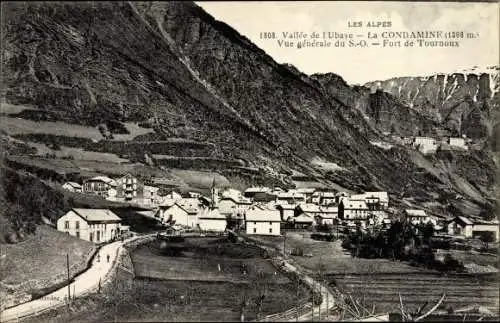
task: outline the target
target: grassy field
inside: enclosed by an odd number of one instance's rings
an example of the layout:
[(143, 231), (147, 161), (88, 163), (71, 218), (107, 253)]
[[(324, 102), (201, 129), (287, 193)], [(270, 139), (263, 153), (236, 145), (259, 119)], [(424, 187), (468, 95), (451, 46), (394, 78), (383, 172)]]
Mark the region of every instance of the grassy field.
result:
[[(286, 232), (286, 248), (288, 253), (293, 249), (298, 247), (303, 249), (304, 253), (312, 255), (312, 257), (300, 256), (290, 256), (295, 262), (304, 268), (312, 270), (316, 270), (320, 264), (324, 265), (326, 273), (336, 274), (372, 272), (391, 273), (406, 273), (423, 271), (422, 269), (411, 266), (401, 262), (395, 262), (384, 259), (370, 259), (354, 258), (346, 251), (341, 246), (341, 241), (339, 240), (333, 242), (319, 241), (310, 238), (310, 232)], [(260, 237), (251, 237), (257, 240), (269, 244), (281, 250), (283, 249), (283, 243), (284, 237), (258, 236)]]
[[(97, 127), (87, 126), (80, 125), (57, 121), (37, 121), (7, 116), (2, 116), (2, 121), (0, 124), (0, 129), (6, 131), (9, 135), (13, 135), (35, 133), (42, 133), (62, 136), (86, 138), (96, 140), (100, 140), (104, 139)], [(140, 127), (135, 123), (125, 122), (124, 125), (129, 132), (129, 134), (114, 134), (112, 140), (117, 141), (125, 141), (132, 140), (138, 136), (153, 132), (153, 130)], [(5, 107), (5, 114), (15, 114), (27, 109), (26, 107), (20, 107), (9, 105)], [(4, 108), (3, 103), (2, 105), (2, 111)]]
[(25, 241), (17, 244), (1, 244), (0, 277), (2, 292), (7, 294), (18, 293), (24, 293), (29, 294), (36, 293), (40, 290), (65, 281), (67, 279), (66, 256), (68, 253), (70, 262), (70, 275), (73, 276), (85, 269), (89, 260), (95, 249), (95, 245), (91, 243), (65, 234), (45, 225), (42, 225), (37, 228), (36, 234)]
[(40, 122), (18, 118), (15, 118), (4, 116), (0, 124), (0, 129), (4, 130), (10, 135), (37, 133), (41, 133), (65, 136), (87, 138), (95, 140), (100, 140), (104, 138), (96, 127), (84, 126), (62, 122), (40, 121)]
[(171, 169), (170, 171), (172, 175), (173, 175), (181, 180), (191, 187), (198, 188), (210, 188), (215, 177), (216, 185), (219, 187), (230, 184), (228, 180), (223, 176), (215, 172), (186, 170), (176, 169)]
[(12, 104), (3, 102), (1, 102), (0, 105), (0, 113), (9, 114), (16, 114), (21, 112), (25, 110), (34, 110), (35, 108), (27, 106), (17, 105)]
[[(140, 307), (148, 307), (148, 311), (130, 311), (121, 318), (125, 320), (198, 321), (239, 321), (241, 303), (244, 298), (251, 302), (246, 311), (246, 320), (255, 319), (257, 314), (255, 302), (259, 290), (265, 289), (265, 298), (261, 314), (265, 315), (284, 311), (294, 306), (297, 300), (297, 291), (295, 283), (277, 271), (270, 261), (262, 258), (260, 249), (233, 244), (222, 238), (191, 238), (182, 243), (182, 254), (178, 256), (163, 256), (158, 242), (142, 246), (133, 251), (132, 258), (137, 278), (134, 282), (136, 293), (142, 294)], [(309, 293), (302, 285), (299, 290), (299, 299), (302, 303), (309, 297)], [(143, 313), (149, 313), (145, 318)], [(157, 304), (155, 311), (153, 304)]]
[(427, 301), (431, 304), (428, 308), (436, 303), (443, 293), (447, 294), (440, 308), (445, 309), (451, 307), (455, 309), (473, 304), (485, 306), (498, 311), (499, 288), (497, 275), (444, 275), (426, 273), (418, 274), (410, 274), (387, 274), (341, 275), (329, 276), (328, 279), (343, 291), (351, 294), (371, 309), (374, 304), (377, 312), (398, 311), (399, 305), (399, 292), (402, 296), (405, 307), (415, 310)]
[(119, 157), (115, 154), (109, 153), (104, 153), (91, 151), (87, 151), (83, 149), (79, 148), (66, 147), (62, 146), (59, 150), (54, 150), (49, 148), (44, 144), (31, 142), (27, 142), (28, 145), (37, 149), (37, 155), (42, 156), (46, 155), (47, 153), (51, 154), (55, 154), (56, 157), (59, 158), (71, 156), (76, 160), (81, 160), (98, 161), (116, 163), (125, 163), (130, 161)]

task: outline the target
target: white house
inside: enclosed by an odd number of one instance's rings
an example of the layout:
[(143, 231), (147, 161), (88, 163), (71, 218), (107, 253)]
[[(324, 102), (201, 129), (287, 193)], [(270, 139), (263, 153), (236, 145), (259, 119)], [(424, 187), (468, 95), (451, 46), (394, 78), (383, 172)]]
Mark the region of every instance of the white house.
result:
[(116, 188), (117, 184), (116, 181), (106, 176), (99, 176), (86, 180), (83, 185), (83, 193), (93, 194), (105, 197), (115, 197), (117, 193)]
[(295, 229), (311, 229), (315, 223), (314, 217), (306, 213), (302, 213), (292, 219), (294, 226)]
[(468, 237), (472, 237), (472, 231), (474, 223), (469, 219), (465, 217), (461, 216), (455, 216), (451, 221), (447, 222), (446, 226), (448, 234), (453, 235), (458, 235)]
[(464, 150), (468, 150), (467, 144), (466, 143), (466, 139), (461, 137), (450, 137), (449, 136), (447, 144), (448, 143), (451, 149), (456, 148)]
[(185, 203), (181, 200), (176, 202), (170, 206), (166, 205), (161, 205), (157, 214), (157, 216), (162, 223), (174, 223), (180, 225), (192, 227), (196, 226), (198, 222), (198, 217), (199, 210), (196, 205)]
[(237, 199), (232, 197), (223, 197), (218, 201), (218, 207), (221, 214), (227, 215), (231, 214), (232, 215), (243, 214), (245, 210), (246, 210), (250, 207), (252, 203), (248, 199), (241, 197)]
[(287, 221), (289, 218), (293, 218), (295, 215), (295, 210), (297, 206), (296, 204), (277, 204), (275, 208), (279, 211), (281, 218), (282, 221)]
[(200, 214), (198, 218), (198, 222), (199, 228), (203, 231), (216, 231), (221, 232), (225, 231), (227, 224), (226, 216), (222, 215), (216, 208), (214, 209), (207, 209)]
[(312, 196), (310, 202), (315, 204), (322, 205), (328, 205), (335, 204), (336, 202), (335, 194), (334, 192), (322, 191), (315, 191)]
[(159, 204), (160, 200), (158, 194), (159, 188), (153, 186), (145, 185), (144, 186), (143, 191), (143, 195), (142, 200), (138, 199), (139, 204), (150, 205), (155, 205)]
[(438, 146), (435, 139), (430, 137), (415, 137), (412, 144), (412, 147), (417, 150), (423, 153), (424, 154), (428, 154), (435, 153), (438, 147)]
[(290, 204), (305, 203), (306, 201), (306, 197), (303, 193), (289, 192), (280, 192), (276, 197), (276, 204)]
[(221, 196), (222, 198), (226, 197), (229, 198), (233, 198), (234, 200), (238, 200), (242, 198), (243, 196), (242, 192), (236, 189), (231, 188), (227, 188), (221, 192)]
[(57, 220), (57, 230), (64, 232), (81, 239), (97, 243), (106, 242), (111, 240), (120, 234), (121, 220), (118, 216), (109, 210), (105, 209), (88, 209), (74, 208)]
[(352, 221), (363, 220), (367, 219), (369, 210), (365, 200), (355, 200), (348, 198), (343, 198), (340, 203), (338, 209), (339, 214), (339, 218), (346, 221)]
[(319, 208), (319, 212), (315, 213), (314, 217), (317, 224), (322, 224), (333, 225), (336, 218), (337, 220), (338, 218), (338, 207), (334, 206), (331, 206), (327, 207), (323, 206)]
[[(175, 191), (172, 191), (168, 193), (168, 194), (164, 196), (164, 198), (173, 200), (177, 200), (182, 199), (182, 197), (179, 193)], [(199, 193), (198, 196), (193, 196), (191, 197), (195, 198), (199, 197)]]
[(280, 235), (280, 227), (281, 219), (280, 214), (278, 210), (261, 209), (256, 207), (253, 207), (246, 211), (245, 218), (246, 232), (247, 234), (266, 235)]
[(405, 209), (403, 213), (403, 220), (407, 221), (413, 224), (423, 223), (427, 223), (431, 220), (430, 218), (424, 210), (412, 209)]
[(78, 183), (69, 181), (62, 185), (63, 188), (69, 191), (74, 192), (81, 193), (82, 191), (82, 186), (79, 184)]
[(458, 235), (466, 237), (473, 237), (480, 236), (484, 232), (492, 232), (495, 238), (495, 242), (499, 240), (499, 228), (497, 220), (493, 221), (488, 221), (472, 220), (462, 216), (455, 216), (451, 221), (447, 222), (446, 226), (448, 234), (454, 235)]

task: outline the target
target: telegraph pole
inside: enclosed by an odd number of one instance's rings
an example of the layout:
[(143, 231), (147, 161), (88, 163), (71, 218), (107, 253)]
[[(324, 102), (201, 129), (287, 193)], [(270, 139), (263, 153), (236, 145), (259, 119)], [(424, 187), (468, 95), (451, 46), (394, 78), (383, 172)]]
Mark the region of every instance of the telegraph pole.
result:
[(71, 300), (70, 295), (70, 272), (69, 267), (70, 269), (69, 264), (69, 255), (67, 252), (67, 258), (66, 256), (67, 264), (67, 272), (68, 288), (68, 305), (70, 301)]
[(296, 322), (298, 322), (299, 312), (298, 314), (299, 302), (299, 288), (300, 280), (298, 274), (296, 277), (297, 281), (296, 298)]
[(286, 231), (284, 231), (284, 235), (283, 250), (284, 255), (286, 258)]
[(312, 286), (312, 305), (311, 309), (312, 313), (311, 318), (311, 322), (314, 322), (314, 304), (315, 306), (314, 302), (315, 298), (314, 297), (314, 281), (313, 279)]
[[(319, 319), (317, 320), (321, 321), (321, 303), (319, 304), (318, 313)], [(321, 297), (322, 297), (321, 293), (321, 289), (322, 285), (319, 283), (320, 298)]]

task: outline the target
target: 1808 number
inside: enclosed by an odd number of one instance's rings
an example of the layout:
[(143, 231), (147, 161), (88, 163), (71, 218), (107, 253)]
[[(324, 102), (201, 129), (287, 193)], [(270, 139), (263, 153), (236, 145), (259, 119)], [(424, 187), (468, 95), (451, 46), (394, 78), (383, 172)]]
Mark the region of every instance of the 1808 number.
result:
[(260, 38), (263, 39), (272, 39), (276, 38), (275, 33), (276, 32), (261, 32), (260, 34)]

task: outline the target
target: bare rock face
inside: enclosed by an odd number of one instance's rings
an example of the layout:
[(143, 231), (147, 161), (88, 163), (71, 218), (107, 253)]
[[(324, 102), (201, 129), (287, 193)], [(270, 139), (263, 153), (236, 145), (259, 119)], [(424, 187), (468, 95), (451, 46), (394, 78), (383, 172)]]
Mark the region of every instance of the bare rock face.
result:
[(433, 121), (438, 125), (451, 131), (456, 135), (466, 135), (470, 138), (485, 138), (492, 135), (493, 128), (499, 121), (498, 115), (494, 116), (499, 107), (499, 88), (498, 67), (491, 67), (484, 71), (473, 71), (446, 75), (438, 74), (426, 77), (404, 77), (368, 83), (366, 87), (376, 87), (394, 96), (407, 106)]

